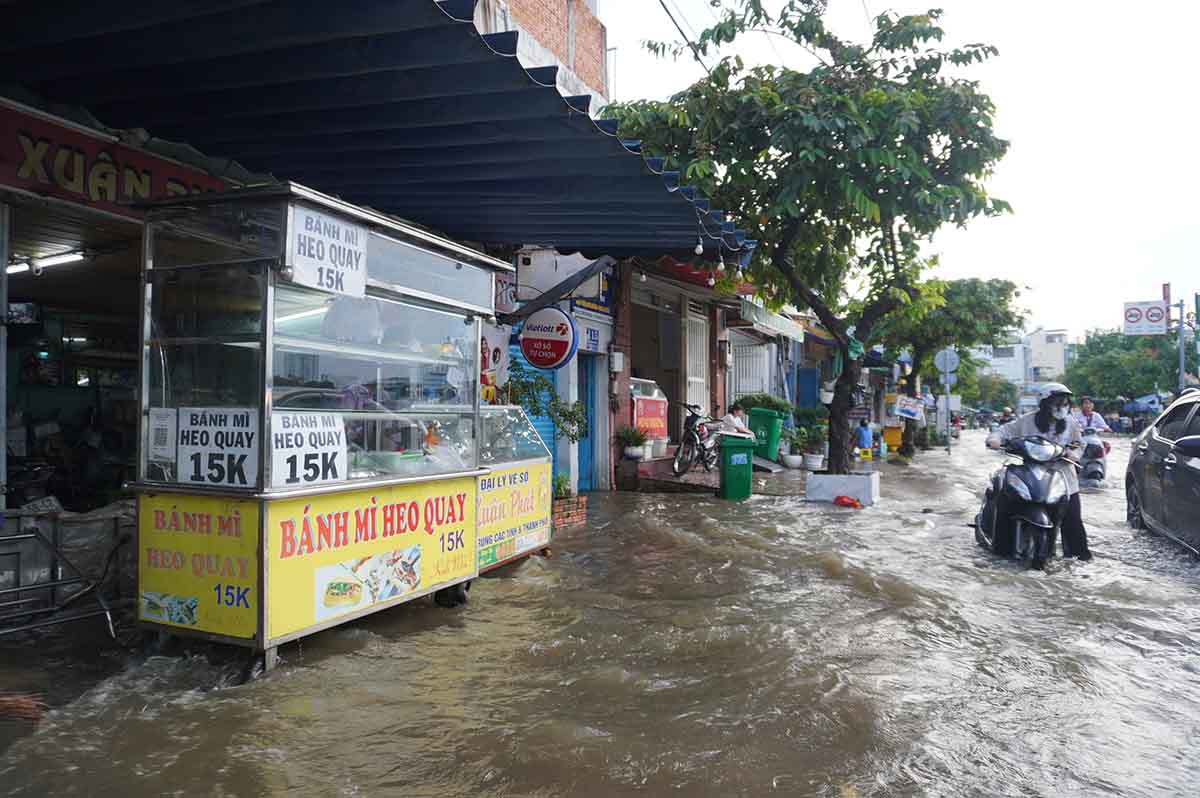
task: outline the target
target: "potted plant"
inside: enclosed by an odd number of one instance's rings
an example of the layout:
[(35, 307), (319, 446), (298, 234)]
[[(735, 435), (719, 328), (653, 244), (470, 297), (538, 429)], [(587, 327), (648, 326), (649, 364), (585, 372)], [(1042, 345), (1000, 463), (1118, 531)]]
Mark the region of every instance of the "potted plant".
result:
[(797, 426), (784, 430), (783, 437), (788, 447), (787, 452), (782, 455), (783, 464), (790, 469), (800, 469), (803, 465), (803, 452), (807, 439), (807, 429)]
[(623, 447), (625, 457), (635, 461), (644, 459), (646, 455), (646, 448), (647, 438), (643, 430), (635, 427), (623, 426), (617, 432), (615, 437)]
[(563, 473), (554, 477), (553, 486), (552, 523), (553, 529), (561, 529), (585, 524), (587, 519), (587, 495), (577, 495), (571, 490), (569, 477)]
[(824, 455), (827, 436), (827, 428), (822, 424), (816, 424), (808, 428), (804, 448), (804, 468), (810, 471), (821, 471), (824, 464)]

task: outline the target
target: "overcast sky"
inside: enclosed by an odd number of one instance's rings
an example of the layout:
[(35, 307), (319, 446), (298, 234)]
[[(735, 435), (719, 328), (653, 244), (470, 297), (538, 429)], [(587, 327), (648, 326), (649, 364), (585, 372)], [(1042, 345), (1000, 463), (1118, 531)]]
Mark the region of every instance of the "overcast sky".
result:
[[(1065, 327), (1076, 337), (1091, 328), (1120, 326), (1123, 302), (1159, 298), (1163, 281), (1173, 283), (1174, 298), (1190, 301), (1200, 282), (1194, 238), (1200, 235), (1198, 216), (1191, 204), (1200, 179), (1196, 147), (1200, 105), (1194, 77), (1195, 31), (1200, 28), (1200, 4), (1191, 0), (1146, 0), (1139, 4), (1042, 0), (912, 2), (908, 0), (830, 0), (830, 22), (842, 36), (869, 37), (869, 18), (887, 9), (910, 14), (941, 6), (949, 43), (984, 41), (999, 47), (1001, 57), (971, 71), (997, 104), (997, 132), (1013, 144), (989, 185), (993, 194), (1014, 204), (1014, 216), (974, 221), (967, 229), (939, 232), (933, 247), (942, 257), (941, 277), (1006, 277), (1028, 287), (1021, 299), (1030, 313), (1030, 326)], [(642, 50), (642, 39), (679, 39), (659, 0), (600, 0), (600, 17), (608, 28), (609, 47), (615, 47), (615, 98), (665, 98), (705, 75), (693, 59), (659, 60)], [(747, 62), (807, 66), (807, 55), (776, 38), (759, 34), (738, 48)], [(696, 31), (714, 20), (707, 0), (665, 0)]]

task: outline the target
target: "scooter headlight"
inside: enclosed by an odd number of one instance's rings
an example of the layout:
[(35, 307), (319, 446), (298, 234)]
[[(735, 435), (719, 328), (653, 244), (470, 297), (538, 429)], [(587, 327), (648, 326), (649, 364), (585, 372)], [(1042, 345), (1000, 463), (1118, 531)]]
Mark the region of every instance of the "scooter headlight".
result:
[(1027, 501), (1031, 501), (1031, 494), (1027, 485), (1014, 473), (1008, 472), (1006, 476), (1006, 486), (1017, 494), (1019, 498)]
[(1047, 503), (1053, 504), (1061, 501), (1066, 498), (1068, 489), (1065, 477), (1060, 473), (1055, 473), (1051, 480), (1051, 484), (1047, 496)]
[(1033, 460), (1037, 462), (1044, 463), (1051, 461), (1058, 455), (1057, 448), (1053, 443), (1041, 441), (1027, 441), (1025, 444), (1025, 450), (1028, 456)]

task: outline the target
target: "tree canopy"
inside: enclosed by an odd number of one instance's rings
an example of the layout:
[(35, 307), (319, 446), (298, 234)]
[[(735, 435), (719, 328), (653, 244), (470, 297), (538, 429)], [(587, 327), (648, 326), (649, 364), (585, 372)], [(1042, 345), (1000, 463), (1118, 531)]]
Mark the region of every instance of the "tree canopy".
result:
[(1175, 338), (1168, 336), (1126, 336), (1119, 331), (1094, 330), (1089, 332), (1067, 367), (1065, 381), (1076, 395), (1087, 395), (1110, 400), (1120, 396), (1131, 398), (1151, 393), (1157, 390), (1174, 390), (1178, 381), (1178, 357)]
[[(993, 104), (976, 82), (949, 74), (997, 54), (994, 47), (982, 44), (943, 50), (939, 10), (919, 15), (880, 15), (870, 43), (845, 42), (828, 30), (822, 18), (824, 3), (817, 0), (787, 0), (777, 14), (768, 11), (761, 0), (718, 1), (719, 22), (701, 33), (696, 47), (706, 54), (753, 30), (786, 37), (813, 54), (817, 64), (805, 71), (778, 64), (747, 68), (738, 57), (723, 57), (706, 78), (666, 101), (642, 101), (608, 107), (621, 122), (621, 136), (642, 139), (644, 150), (662, 156), (760, 241), (750, 275), (767, 301), (811, 307), (848, 359), (831, 407), (831, 471), (843, 470), (848, 463), (849, 430), (843, 430), (861, 369), (855, 341), (868, 342), (875, 324), (892, 312), (920, 301), (919, 276), (927, 264), (919, 249), (940, 227), (1007, 211), (1007, 204), (988, 195), (983, 184), (1009, 145), (993, 133)], [(863, 286), (860, 296), (851, 296), (849, 285)]]
[(933, 356), (942, 349), (953, 346), (963, 356), (969, 348), (985, 344), (994, 344), (1021, 328), (1025, 314), (1015, 305), (1020, 293), (1016, 284), (1007, 280), (970, 278), (943, 282), (926, 292), (930, 297), (928, 310), (920, 314), (893, 313), (877, 327), (878, 339), (894, 354), (907, 350), (913, 358), (913, 372), (927, 378), (937, 378), (932, 364)]

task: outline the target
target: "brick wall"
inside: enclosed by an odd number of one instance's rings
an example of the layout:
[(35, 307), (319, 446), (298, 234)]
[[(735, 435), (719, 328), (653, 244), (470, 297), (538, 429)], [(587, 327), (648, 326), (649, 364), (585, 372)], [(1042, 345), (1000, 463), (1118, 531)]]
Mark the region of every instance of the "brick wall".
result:
[[(553, 53), (558, 60), (576, 73), (581, 80), (594, 90), (606, 96), (608, 91), (605, 75), (606, 51), (606, 30), (601, 22), (582, 0), (506, 0), (514, 23)], [(570, 13), (574, 16), (574, 47), (570, 41)], [(569, 13), (568, 5), (573, 5), (573, 11)]]

